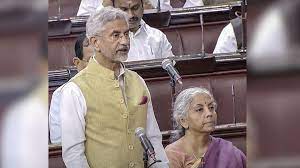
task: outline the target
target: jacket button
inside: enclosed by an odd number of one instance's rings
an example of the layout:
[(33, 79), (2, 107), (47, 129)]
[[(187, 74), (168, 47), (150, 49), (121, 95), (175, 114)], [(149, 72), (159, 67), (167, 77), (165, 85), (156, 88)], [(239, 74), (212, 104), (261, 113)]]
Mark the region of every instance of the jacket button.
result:
[(134, 167), (136, 165), (132, 162), (130, 162), (129, 167)]
[(128, 114), (124, 113), (123, 115), (122, 113), (122, 116), (125, 120), (128, 116)]
[(129, 145), (129, 149), (132, 150), (134, 149), (134, 146), (133, 145)]

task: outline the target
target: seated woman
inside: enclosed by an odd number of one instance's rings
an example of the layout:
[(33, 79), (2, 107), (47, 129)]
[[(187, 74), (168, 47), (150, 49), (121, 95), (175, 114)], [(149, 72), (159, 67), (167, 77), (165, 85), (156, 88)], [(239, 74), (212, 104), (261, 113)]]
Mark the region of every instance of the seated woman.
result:
[(230, 142), (220, 138), (213, 137), (209, 134), (214, 131), (216, 123), (217, 117), (216, 109), (217, 105), (211, 93), (207, 90), (203, 88), (190, 88), (181, 92), (177, 97), (175, 102), (173, 115), (177, 125), (182, 131), (177, 135), (182, 137), (165, 148), (170, 164), (170, 168), (242, 168), (246, 167), (246, 158), (244, 154)]

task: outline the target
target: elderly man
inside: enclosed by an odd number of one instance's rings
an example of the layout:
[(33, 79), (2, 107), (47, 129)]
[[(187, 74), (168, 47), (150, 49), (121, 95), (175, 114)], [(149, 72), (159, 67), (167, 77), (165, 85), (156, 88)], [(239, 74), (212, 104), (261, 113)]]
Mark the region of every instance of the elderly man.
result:
[[(50, 139), (51, 143), (53, 143), (57, 144), (61, 143), (61, 125), (60, 112), (59, 110), (60, 106), (62, 87), (63, 89), (64, 85), (62, 85), (53, 92), (49, 111), (49, 121)], [(73, 59), (73, 63), (76, 67), (78, 72), (85, 68), (90, 58), (93, 54), (93, 48), (89, 45), (88, 44), (88, 40), (86, 37), (85, 33), (84, 33), (80, 35), (75, 44), (74, 51), (75, 49), (75, 56)]]
[(160, 168), (164, 167), (168, 167), (168, 161), (162, 145), (162, 137), (156, 120), (154, 114), (149, 91), (143, 79), (136, 73), (126, 69), (122, 63), (127, 59), (130, 45), (128, 21), (128, 17), (126, 13), (118, 9), (110, 7), (106, 7), (92, 14), (87, 22), (86, 32), (90, 42), (94, 49), (94, 55), (90, 60), (86, 68), (80, 72), (69, 82), (65, 86), (62, 91), (62, 99), (60, 108), (62, 120), (62, 151), (63, 159), (67, 167), (77, 168), (83, 168), (87, 167), (96, 168), (114, 168), (135, 167), (139, 168), (143, 167), (143, 149), (138, 139), (134, 134), (136, 127), (144, 127), (148, 137), (153, 144), (157, 159), (163, 161), (154, 165)]

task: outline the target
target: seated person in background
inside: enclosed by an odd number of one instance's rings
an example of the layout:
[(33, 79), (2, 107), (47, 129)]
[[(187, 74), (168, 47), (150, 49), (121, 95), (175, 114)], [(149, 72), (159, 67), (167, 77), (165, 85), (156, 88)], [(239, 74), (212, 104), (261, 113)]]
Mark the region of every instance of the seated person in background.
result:
[[(57, 143), (55, 144), (61, 143), (61, 126), (60, 113), (59, 109), (61, 98), (61, 91), (64, 85), (62, 85), (53, 92), (49, 111), (49, 121), (50, 139), (51, 143)], [(73, 62), (79, 72), (80, 71), (86, 67), (88, 62), (90, 58), (93, 54), (93, 49), (88, 44), (88, 40), (86, 37), (85, 32), (78, 37), (78, 38), (75, 44), (75, 57), (73, 58)]]
[(183, 1), (180, 3), (184, 3), (183, 7), (182, 8), (194, 7), (203, 6), (204, 4), (202, 0), (177, 0), (179, 1)]
[(143, 60), (156, 59), (168, 57), (173, 56), (172, 47), (167, 38), (165, 34), (159, 30), (148, 25), (142, 20), (143, 12), (144, 14), (144, 9), (142, 0), (112, 0), (114, 7), (119, 8), (127, 13), (129, 17), (129, 22), (130, 34), (129, 32), (130, 40), (130, 50), (128, 54), (128, 58), (127, 61), (136, 61)]
[[(110, 5), (113, 6), (112, 1), (110, 0), (82, 0), (79, 7), (77, 14), (77, 16), (84, 16), (91, 15), (96, 9), (100, 9), (104, 7), (102, 6), (106, 6)], [(184, 3), (183, 8), (193, 7), (198, 6), (203, 6), (204, 4), (202, 0), (184, 0)], [(156, 0), (140, 0), (144, 2), (143, 3), (144, 9), (150, 9), (157, 8), (158, 4), (157, 5), (158, 1)], [(170, 0), (160, 0), (160, 4), (161, 10), (170, 10), (174, 8), (171, 5)], [(181, 1), (183, 0), (179, 0)]]
[(230, 142), (220, 138), (214, 138), (209, 134), (214, 131), (217, 117), (216, 109), (217, 105), (211, 93), (207, 89), (195, 87), (197, 88), (190, 88), (183, 91), (178, 95), (175, 102), (173, 115), (176, 121), (177, 125), (182, 131), (177, 136), (178, 139), (181, 134), (182, 137), (165, 148), (170, 164), (170, 168), (246, 168), (246, 158), (244, 154)]
[[(82, 0), (79, 7), (77, 14), (77, 16), (84, 16), (91, 15), (96, 9), (100, 10), (104, 6), (113, 6), (112, 1), (110, 0)], [(145, 9), (152, 9), (157, 7), (157, 0), (142, 0)], [(169, 10), (173, 8), (171, 7), (170, 3), (170, 0), (160, 0), (160, 3), (161, 9), (165, 10)], [(191, 1), (193, 0), (189, 0)]]
[(230, 23), (224, 28), (223, 29), (218, 39), (217, 43), (213, 52), (215, 54), (224, 53), (235, 52), (242, 47), (242, 19), (239, 17), (236, 18), (230, 21), (232, 23)]

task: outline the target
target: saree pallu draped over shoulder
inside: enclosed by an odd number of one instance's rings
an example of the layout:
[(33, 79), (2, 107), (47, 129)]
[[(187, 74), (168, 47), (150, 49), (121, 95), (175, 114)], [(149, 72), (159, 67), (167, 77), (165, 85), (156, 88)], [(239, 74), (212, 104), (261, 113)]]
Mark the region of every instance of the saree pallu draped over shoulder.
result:
[(212, 141), (209, 146), (207, 151), (204, 156), (204, 159), (202, 160), (202, 164), (199, 164), (197, 168), (246, 168), (246, 158), (245, 154), (236, 147), (230, 142), (220, 138), (216, 138), (212, 137)]

